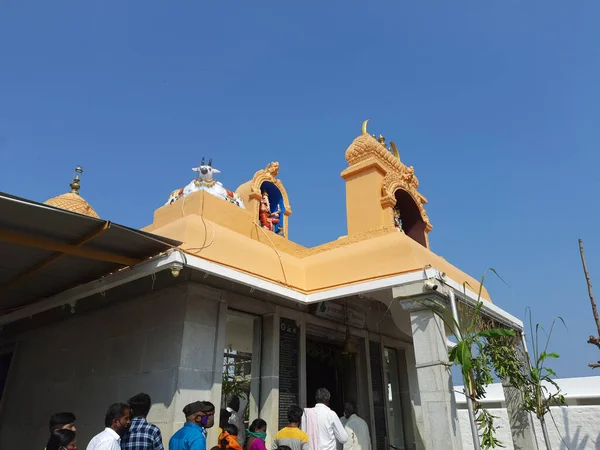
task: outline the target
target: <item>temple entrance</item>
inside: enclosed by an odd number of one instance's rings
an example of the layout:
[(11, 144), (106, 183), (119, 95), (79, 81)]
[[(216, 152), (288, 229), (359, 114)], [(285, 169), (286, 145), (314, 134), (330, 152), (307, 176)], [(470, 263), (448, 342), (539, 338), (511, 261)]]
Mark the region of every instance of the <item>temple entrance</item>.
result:
[(331, 397), (330, 408), (341, 416), (344, 410), (344, 402), (348, 400), (356, 401), (356, 372), (355, 357), (342, 354), (343, 343), (316, 336), (306, 335), (306, 372), (307, 406), (311, 407), (315, 405), (315, 393), (318, 388), (324, 387), (330, 391)]

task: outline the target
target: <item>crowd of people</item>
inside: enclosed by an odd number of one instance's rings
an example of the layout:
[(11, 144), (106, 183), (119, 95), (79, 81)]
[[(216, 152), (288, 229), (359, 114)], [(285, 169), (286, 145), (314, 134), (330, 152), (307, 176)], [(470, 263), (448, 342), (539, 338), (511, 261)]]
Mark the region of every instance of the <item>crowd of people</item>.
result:
[[(330, 394), (326, 388), (317, 389), (315, 407), (303, 409), (294, 404), (287, 410), (288, 424), (276, 433), (271, 450), (371, 450), (371, 442), (367, 423), (356, 414), (356, 405), (351, 402), (346, 403), (342, 418), (329, 408)], [(152, 404), (149, 394), (141, 393), (129, 399), (127, 403), (114, 403), (108, 409), (105, 417), (104, 430), (94, 436), (87, 446), (87, 450), (164, 450), (161, 431), (157, 426), (148, 422), (147, 417)], [(246, 430), (239, 414), (240, 402), (239, 397), (231, 396), (226, 407), (220, 411), (218, 445), (209, 450), (266, 450), (267, 422), (261, 418), (255, 419)], [(169, 439), (168, 450), (207, 450), (207, 430), (215, 425), (215, 406), (209, 401), (197, 401), (186, 405), (183, 409), (185, 424)], [(73, 413), (64, 412), (52, 415), (49, 425), (50, 435), (45, 450), (77, 450), (75, 418)]]

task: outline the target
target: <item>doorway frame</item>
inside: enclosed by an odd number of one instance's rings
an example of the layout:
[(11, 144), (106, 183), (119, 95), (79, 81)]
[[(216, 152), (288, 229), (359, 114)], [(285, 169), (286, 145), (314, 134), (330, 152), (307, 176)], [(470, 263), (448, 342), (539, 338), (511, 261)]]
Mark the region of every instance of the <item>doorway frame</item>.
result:
[[(342, 332), (337, 329), (325, 329), (314, 324), (307, 323), (305, 327), (306, 330), (304, 334), (304, 352), (301, 356), (304, 361), (306, 366), (307, 355), (306, 352), (306, 342), (311, 338), (315, 340), (341, 345), (345, 342), (346, 337), (346, 333)], [(354, 375), (357, 385), (354, 401), (358, 402), (359, 390), (358, 392), (359, 372), (359, 363), (361, 348), (359, 348), (358, 352), (354, 357)], [(300, 373), (302, 382), (305, 386), (304, 392), (306, 396), (303, 400), (304, 405), (308, 405), (309, 395), (314, 395), (314, 393), (309, 393), (306, 386), (307, 383), (306, 368)], [(342, 400), (348, 400), (345, 398), (345, 393), (342, 393)]]
[[(311, 312), (297, 309), (287, 306), (270, 303), (264, 300), (235, 294), (230, 294), (227, 300), (230, 310), (243, 314), (262, 318), (261, 349), (261, 379), (259, 413), (266, 420), (277, 421), (279, 401), (278, 391), (279, 335), (279, 318), (293, 319), (300, 328), (299, 363), (299, 406), (303, 408), (307, 406), (307, 390), (305, 377), (306, 369), (306, 332), (309, 325), (344, 335), (347, 329), (344, 324), (313, 315)], [(369, 342), (373, 341), (397, 351), (399, 356), (398, 362), (402, 389), (402, 401), (405, 437), (407, 444), (407, 450), (413, 449), (417, 432), (415, 420), (420, 413), (418, 409), (413, 412), (413, 389), (418, 392), (418, 386), (411, 384), (416, 382), (414, 370), (409, 366), (414, 363), (414, 353), (412, 339), (397, 337), (368, 330), (349, 327), (351, 336), (357, 341), (360, 349), (357, 360), (357, 380), (360, 386), (367, 386), (363, 393), (358, 392), (357, 407), (370, 417), (364, 417), (370, 428), (373, 445), (375, 449), (374, 417)], [(269, 389), (277, 389), (277, 393), (268, 395)], [(268, 429), (269, 438), (272, 430)]]
[[(401, 402), (403, 414), (403, 425), (406, 449), (412, 449), (411, 441), (415, 435), (409, 384), (407, 352), (413, 351), (412, 343), (396, 338), (364, 329), (356, 328), (349, 326), (351, 336), (358, 341), (359, 352), (356, 356), (356, 374), (358, 386), (367, 386), (362, 395), (359, 388), (356, 401), (359, 411), (368, 411), (368, 415), (365, 419), (369, 425), (373, 450), (376, 442), (371, 369), (369, 342), (377, 342), (383, 359), (385, 347), (395, 350), (398, 356), (398, 367), (402, 393)], [(280, 317), (295, 320), (300, 327), (300, 359), (298, 368), (300, 381), (299, 390), (299, 401), (302, 408), (307, 408), (306, 363), (306, 338), (311, 328), (320, 330), (322, 335), (324, 332), (344, 338), (346, 331), (346, 325), (319, 317), (305, 311), (296, 311), (283, 307), (278, 307)], [(389, 435), (389, 427), (386, 414), (386, 440)], [(386, 374), (382, 372), (382, 380), (386, 383)]]
[[(259, 417), (261, 368), (262, 354), (262, 328), (263, 316), (228, 308), (226, 312), (226, 316), (233, 315), (252, 319), (253, 323), (251, 373), (250, 389), (248, 401), (249, 405), (249, 414), (248, 419), (250, 424), (255, 419)], [(227, 320), (225, 320), (225, 341), (227, 333)], [(224, 358), (226, 348), (224, 343), (222, 353)], [(224, 399), (222, 393), (220, 403), (222, 406)]]

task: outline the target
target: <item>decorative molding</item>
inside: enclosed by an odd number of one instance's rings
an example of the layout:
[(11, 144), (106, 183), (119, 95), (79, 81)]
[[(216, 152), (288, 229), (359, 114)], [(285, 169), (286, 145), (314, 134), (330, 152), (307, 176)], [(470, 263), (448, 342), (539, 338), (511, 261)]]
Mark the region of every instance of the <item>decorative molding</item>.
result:
[(382, 193), (381, 204), (382, 208), (394, 207), (396, 203), (395, 192), (399, 189), (406, 191), (413, 199), (419, 209), (422, 218), (426, 225), (425, 231), (428, 233), (433, 228), (424, 207), (428, 200), (418, 192), (419, 182), (415, 174), (414, 167), (403, 164), (397, 156), (383, 144), (368, 134), (363, 134), (354, 140), (345, 153), (346, 159), (350, 166), (342, 173), (342, 177), (347, 177), (368, 166), (375, 166), (383, 170), (385, 174), (382, 185)]
[(388, 172), (385, 176), (382, 185), (382, 196), (381, 203), (382, 207), (395, 206), (396, 202), (395, 194), (398, 189), (402, 189), (409, 194), (419, 209), (421, 216), (426, 225), (426, 232), (432, 231), (432, 227), (429, 218), (424, 207), (427, 203), (427, 199), (417, 191), (418, 184), (418, 180), (414, 174), (414, 167), (405, 167), (400, 174)]
[(261, 193), (261, 185), (265, 182), (271, 182), (278, 188), (282, 195), (285, 210), (284, 215), (289, 217), (293, 212), (289, 203), (289, 198), (285, 188), (280, 180), (276, 178), (279, 171), (279, 162), (270, 162), (265, 169), (258, 170), (254, 175), (252, 181), (252, 185), (250, 193), (250, 198), (260, 201), (262, 196)]
[(401, 170), (405, 165), (396, 157), (392, 154), (392, 152), (370, 135), (366, 134), (356, 138), (346, 151), (345, 154), (346, 159), (350, 166), (352, 166), (370, 157), (375, 156), (385, 165), (391, 170)]

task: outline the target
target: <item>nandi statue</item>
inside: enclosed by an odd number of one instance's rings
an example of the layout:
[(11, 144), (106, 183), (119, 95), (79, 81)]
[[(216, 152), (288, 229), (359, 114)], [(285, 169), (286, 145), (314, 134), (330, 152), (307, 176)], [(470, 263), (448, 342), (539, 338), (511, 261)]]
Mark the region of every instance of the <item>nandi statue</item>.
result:
[(191, 169), (198, 173), (198, 177), (183, 188), (173, 191), (170, 195), (166, 204), (169, 205), (183, 197), (200, 190), (205, 191), (215, 196), (228, 201), (242, 208), (245, 208), (243, 201), (237, 194), (224, 188), (222, 184), (213, 178), (213, 174), (218, 174), (220, 171), (212, 167), (212, 160), (211, 158), (206, 166), (204, 158), (203, 158), (200, 166)]

